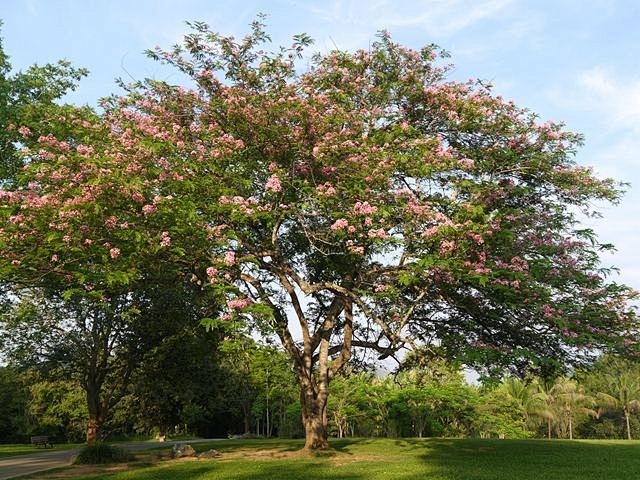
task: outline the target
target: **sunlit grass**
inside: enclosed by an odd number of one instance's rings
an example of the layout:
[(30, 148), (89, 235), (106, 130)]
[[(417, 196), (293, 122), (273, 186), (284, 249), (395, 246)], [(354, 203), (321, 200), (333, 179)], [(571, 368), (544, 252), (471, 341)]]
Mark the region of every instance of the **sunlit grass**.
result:
[(222, 458), (210, 460), (165, 460), (146, 466), (116, 473), (103, 472), (75, 477), (84, 480), (108, 479), (113, 480), (247, 480), (251, 479), (304, 480), (326, 479), (333, 480), (384, 480), (388, 479), (417, 480), (482, 480), (495, 479), (534, 480), (556, 479), (569, 480), (635, 480), (640, 477), (640, 442), (610, 441), (508, 440), (425, 439), (348, 439), (331, 441), (333, 450), (313, 455), (300, 452), (301, 441), (275, 440), (225, 441), (208, 444), (194, 444), (197, 451), (214, 448), (222, 452)]

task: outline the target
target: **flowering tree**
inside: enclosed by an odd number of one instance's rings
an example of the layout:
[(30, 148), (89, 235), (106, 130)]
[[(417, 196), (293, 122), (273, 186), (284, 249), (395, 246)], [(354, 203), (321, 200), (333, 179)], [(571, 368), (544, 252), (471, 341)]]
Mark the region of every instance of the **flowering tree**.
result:
[(5, 224), (1, 232), (3, 276), (18, 285), (44, 279), (66, 289), (102, 291), (142, 279), (149, 265), (170, 268), (213, 292), (223, 306), (220, 318), (204, 320), (209, 325), (241, 318), (251, 320), (265, 333), (276, 334), (291, 358), (300, 384), (307, 449), (327, 448), (327, 402), (330, 380), (346, 365), (354, 348), (370, 348), (387, 357), (406, 347), (457, 355), (469, 362), (506, 363), (519, 366), (585, 360), (594, 349), (635, 350), (637, 324), (626, 302), (635, 294), (623, 286), (607, 282), (597, 259), (602, 246), (591, 231), (580, 227), (576, 216), (596, 201), (616, 201), (621, 193), (614, 181), (598, 179), (572, 159), (580, 138), (554, 123), (538, 124), (534, 115), (491, 94), (490, 87), (477, 80), (460, 83), (446, 80), (447, 67), (439, 67), (434, 45), (415, 51), (398, 46), (384, 32), (370, 50), (316, 55), (305, 73), (296, 71), (296, 61), (311, 40), (300, 34), (292, 46), (270, 54), (259, 49), (268, 38), (259, 21), (241, 42), (214, 33), (198, 22), (180, 47), (149, 52), (152, 57), (175, 66), (193, 81), (192, 90), (151, 80), (128, 88), (127, 95), (107, 101), (103, 118), (90, 121), (66, 118), (77, 127), (73, 137), (42, 136), (31, 152), (19, 186), (0, 193)]

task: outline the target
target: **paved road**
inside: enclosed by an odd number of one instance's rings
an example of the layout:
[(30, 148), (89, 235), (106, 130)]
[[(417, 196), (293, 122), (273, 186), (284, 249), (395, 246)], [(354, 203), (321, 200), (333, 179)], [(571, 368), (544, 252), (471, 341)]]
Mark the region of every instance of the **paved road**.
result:
[[(32, 454), (0, 458), (0, 480), (4, 480), (20, 476), (27, 475), (43, 471), (66, 466), (70, 464), (73, 457), (78, 453), (79, 449), (72, 449), (68, 450), (64, 450), (34, 453)], [(169, 447), (175, 444), (182, 443), (188, 443), (190, 444), (223, 440), (221, 439), (200, 439), (196, 440), (161, 442), (135, 442), (117, 445), (132, 451), (136, 451), (161, 447)]]

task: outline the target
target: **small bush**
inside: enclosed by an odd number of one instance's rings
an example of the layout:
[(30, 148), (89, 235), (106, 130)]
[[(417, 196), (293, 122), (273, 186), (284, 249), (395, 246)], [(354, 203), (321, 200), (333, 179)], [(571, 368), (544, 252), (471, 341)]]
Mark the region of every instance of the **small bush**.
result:
[(128, 462), (134, 459), (134, 455), (124, 449), (101, 443), (97, 443), (95, 444), (84, 447), (74, 461), (75, 464), (95, 464), (118, 463)]

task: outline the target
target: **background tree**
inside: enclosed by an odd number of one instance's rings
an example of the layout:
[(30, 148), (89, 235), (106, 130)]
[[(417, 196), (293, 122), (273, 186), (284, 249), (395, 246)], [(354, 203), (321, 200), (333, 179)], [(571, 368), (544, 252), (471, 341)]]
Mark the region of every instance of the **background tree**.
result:
[(12, 442), (16, 443), (26, 440), (26, 436), (29, 432), (29, 427), (27, 415), (27, 401), (28, 397), (22, 376), (19, 370), (13, 366), (0, 366), (0, 442)]
[(555, 382), (552, 393), (561, 409), (564, 429), (565, 429), (569, 439), (573, 439), (575, 415), (580, 414), (596, 417), (598, 413), (593, 409), (595, 402), (593, 397), (586, 393), (584, 387), (580, 385), (575, 381), (566, 377), (562, 377)]
[(66, 126), (56, 118), (75, 108), (58, 103), (67, 93), (76, 89), (78, 81), (88, 74), (87, 69), (75, 68), (67, 61), (60, 61), (55, 64), (47, 64), (43, 66), (33, 65), (23, 72), (12, 72), (9, 57), (3, 48), (0, 37), (0, 184), (12, 180), (22, 166), (23, 157), (20, 153), (21, 149), (30, 145), (42, 134), (51, 134), (62, 135)]
[(590, 212), (594, 201), (617, 201), (621, 192), (614, 181), (598, 179), (572, 159), (581, 138), (552, 123), (538, 124), (534, 115), (494, 95), (482, 81), (447, 82), (445, 69), (435, 63), (439, 50), (430, 45), (417, 52), (398, 46), (384, 32), (368, 51), (336, 52), (315, 56), (308, 71), (299, 74), (294, 63), (311, 40), (297, 35), (292, 46), (273, 54), (259, 48), (269, 38), (258, 21), (242, 41), (216, 34), (200, 22), (172, 52), (154, 51), (150, 55), (175, 66), (193, 80), (192, 90), (150, 80), (130, 87), (127, 95), (107, 102), (103, 118), (77, 124), (72, 138), (43, 137), (28, 156), (29, 166), (14, 187), (0, 193), (0, 214), (7, 224), (0, 234), (3, 257), (0, 273), (13, 284), (29, 284), (37, 279), (80, 290), (89, 284), (98, 292), (133, 283), (157, 262), (209, 288), (223, 308), (218, 322), (241, 318), (278, 337), (291, 359), (301, 388), (301, 407), (308, 449), (327, 447), (329, 381), (348, 363), (354, 348), (371, 348), (384, 358), (412, 345), (463, 358), (466, 362), (525, 366), (588, 361), (597, 349), (627, 352), (636, 350), (636, 320), (626, 301), (635, 295), (626, 287), (607, 281), (597, 253), (610, 246), (600, 244), (592, 231), (578, 225), (578, 211)]
[(631, 418), (632, 414), (640, 410), (640, 368), (637, 364), (617, 358), (604, 357), (585, 375), (581, 379), (587, 388), (592, 392), (596, 399), (605, 409), (621, 411), (624, 415), (626, 436), (629, 441), (632, 437)]

